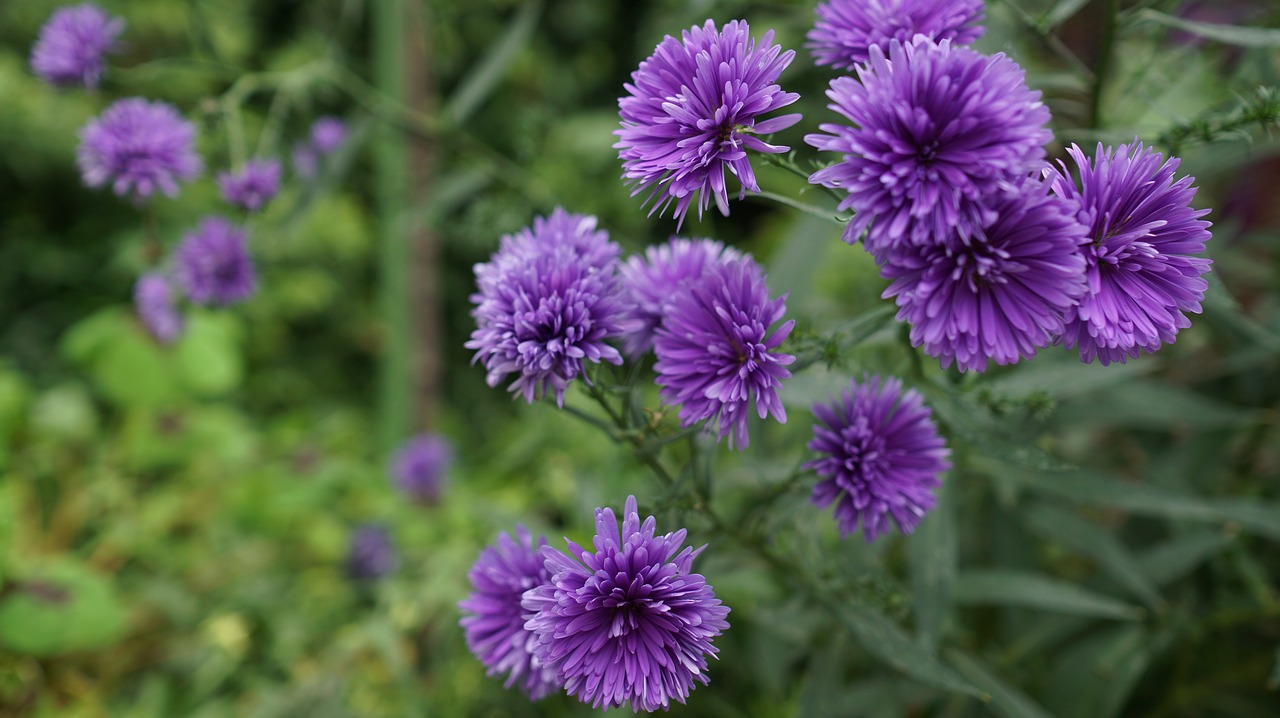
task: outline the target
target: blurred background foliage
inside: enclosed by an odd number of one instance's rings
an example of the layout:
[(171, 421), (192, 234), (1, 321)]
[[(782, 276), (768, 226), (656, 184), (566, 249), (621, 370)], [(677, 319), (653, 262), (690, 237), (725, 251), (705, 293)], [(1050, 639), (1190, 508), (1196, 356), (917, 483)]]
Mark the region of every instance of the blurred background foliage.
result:
[[(533, 705), (484, 676), (456, 625), (467, 569), (482, 545), (519, 521), (552, 537), (589, 538), (591, 509), (637, 494), (652, 508), (658, 487), (635, 458), (552, 405), (513, 402), (469, 364), (471, 270), (507, 234), (557, 205), (594, 215), (629, 252), (666, 238), (675, 223), (649, 217), (620, 181), (613, 138), (622, 83), (661, 38), (706, 19), (744, 18), (799, 54), (783, 79), (807, 119), (781, 136), (808, 166), (802, 135), (834, 117), (823, 105), (827, 79), (802, 48), (812, 1), (408, 0), (420, 14), (437, 110), (430, 118), (403, 111), (374, 89), (373, 4), (355, 0), (102, 0), (127, 21), (126, 46), (99, 94), (50, 90), (30, 74), (26, 56), (53, 0), (13, 0), (0, 7), (0, 716), (230, 716), (589, 715), (589, 709), (561, 696)], [(1214, 225), (1212, 287), (1203, 313), (1172, 347), (1124, 366), (1085, 366), (1055, 349), (1021, 365), (963, 378), (912, 352), (884, 310), (875, 266), (822, 219), (754, 198), (686, 227), (685, 234), (715, 237), (757, 254), (800, 327), (793, 344), (818, 362), (786, 385), (790, 424), (755, 427), (750, 452), (716, 455), (716, 501), (745, 528), (849, 604), (846, 631), (749, 553), (678, 507), (663, 507), (663, 528), (689, 522), (694, 542), (711, 541), (699, 567), (733, 611), (709, 685), (672, 713), (693, 716), (1259, 716), (1280, 714), (1280, 428), (1280, 145), (1273, 138), (1276, 98), (1257, 89), (1280, 86), (1279, 30), (1205, 40), (1167, 20), (1280, 27), (1280, 9), (1267, 2), (1126, 2), (1109, 50), (1103, 38), (1109, 0), (992, 0), (981, 50), (1010, 52), (1053, 109), (1056, 143), (1148, 139), (1180, 153)], [(810, 478), (798, 473), (809, 431), (808, 407), (865, 370), (900, 373), (927, 395), (956, 453), (941, 503), (913, 538), (846, 542), (806, 503)], [(210, 176), (253, 148), (284, 156), (318, 114), (339, 114), (354, 126), (354, 140), (316, 184), (294, 182), (251, 226), (262, 291), (240, 309), (191, 314), (189, 335), (169, 351), (155, 346), (136, 323), (129, 303), (132, 280), (218, 203)], [(390, 229), (427, 226), (440, 250), (429, 281), (438, 286), (442, 377), (431, 425), (454, 439), (459, 459), (439, 507), (413, 506), (392, 493), (379, 440), (377, 374), (390, 329), (378, 306), (378, 254)], [(148, 213), (81, 184), (74, 164), (77, 130), (113, 97), (140, 94), (173, 102), (199, 123), (207, 177)], [(390, 227), (379, 216), (372, 146), (389, 125), (433, 144), (432, 193), (410, 198)], [(365, 521), (389, 527), (401, 559), (398, 571), (377, 582), (351, 582), (343, 572), (351, 529)], [(803, 192), (803, 179), (757, 162), (762, 187), (785, 196)]]

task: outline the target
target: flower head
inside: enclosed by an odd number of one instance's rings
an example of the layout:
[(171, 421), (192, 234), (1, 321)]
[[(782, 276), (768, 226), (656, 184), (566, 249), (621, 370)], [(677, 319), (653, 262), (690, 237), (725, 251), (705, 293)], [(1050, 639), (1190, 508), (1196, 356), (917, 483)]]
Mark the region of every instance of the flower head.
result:
[(990, 360), (1002, 366), (1033, 356), (1038, 348), (1050, 345), (1062, 332), (1066, 319), (1085, 290), (1084, 262), (1080, 255), (1085, 229), (1075, 218), (1070, 204), (1048, 194), (1047, 184), (1029, 179), (1018, 194), (1001, 196), (989, 205), (996, 218), (967, 242), (957, 240), (924, 246), (905, 246), (880, 256), (882, 277), (893, 280), (883, 296), (897, 298), (899, 319), (911, 323), (911, 343), (942, 359), (944, 368), (954, 361), (960, 370), (985, 371)]
[(432, 504), (438, 501), (446, 473), (452, 461), (452, 448), (445, 437), (429, 434), (422, 434), (404, 443), (395, 454), (392, 460), (391, 473), (396, 486), (411, 497)]
[(861, 520), (864, 539), (869, 543), (888, 530), (891, 517), (901, 532), (910, 534), (937, 500), (933, 491), (940, 483), (939, 475), (950, 468), (949, 452), (918, 392), (903, 389), (901, 380), (892, 377), (882, 380), (873, 374), (860, 385), (855, 379), (838, 400), (812, 407), (817, 421), (808, 448), (822, 455), (804, 466), (824, 477), (813, 489), (811, 501), (821, 509), (835, 502), (835, 516), (842, 538), (855, 532)]
[(845, 231), (844, 240), (853, 244), (868, 227), (867, 248), (876, 254), (882, 246), (932, 243), (945, 236), (969, 237), (994, 219), (988, 203), (992, 193), (1011, 191), (1028, 172), (1038, 170), (1050, 133), (1045, 126), (1050, 117), (1037, 92), (1027, 89), (1023, 70), (1004, 55), (986, 56), (974, 51), (918, 37), (910, 42), (889, 41), (887, 52), (872, 45), (869, 62), (857, 68), (858, 79), (843, 77), (832, 80), (827, 96), (833, 101), (829, 107), (847, 117), (853, 125), (823, 124), (819, 128), (828, 134), (810, 134), (805, 141), (820, 150), (841, 153), (842, 160), (811, 175), (810, 182), (849, 192), (838, 207), (857, 212)]
[(169, 280), (165, 275), (157, 272), (142, 274), (135, 284), (133, 296), (136, 313), (149, 334), (161, 344), (171, 344), (182, 334), (184, 327), (183, 318), (177, 307), (174, 292)]
[(316, 120), (311, 127), (311, 144), (320, 155), (327, 155), (333, 153), (345, 142), (347, 135), (347, 126), (339, 117), (325, 116)]
[(614, 132), (626, 179), (635, 184), (633, 195), (647, 192), (646, 202), (653, 201), (652, 213), (675, 203), (675, 218), (681, 223), (696, 197), (699, 216), (708, 208), (713, 198), (721, 214), (729, 214), (725, 170), (739, 179), (741, 200), (746, 191), (760, 191), (746, 150), (780, 154), (789, 148), (767, 144), (758, 137), (782, 130), (800, 121), (799, 113), (756, 122), (759, 116), (796, 102), (800, 95), (783, 92), (775, 82), (796, 54), (773, 44), (773, 31), (765, 32), (757, 46), (745, 21), (731, 21), (719, 30), (711, 19), (682, 33), (682, 41), (668, 35), (632, 75), (632, 82), (624, 85), (628, 95), (619, 99), (621, 129)]
[(697, 681), (706, 684), (707, 656), (718, 653), (710, 641), (728, 627), (728, 608), (717, 599), (702, 575), (692, 572), (692, 562), (701, 550), (683, 546), (686, 530), (656, 536), (656, 519), (640, 520), (634, 495), (626, 500), (621, 531), (612, 508), (597, 509), (594, 552), (568, 540), (569, 554), (545, 546), (541, 550), (551, 581), (525, 592), (522, 606), (534, 615), (524, 625), (535, 634), (534, 655), (557, 671), (568, 693), (597, 708), (629, 706), (635, 711), (666, 709), (673, 700), (683, 704)]
[(554, 668), (544, 663), (534, 652), (537, 641), (534, 633), (526, 627), (526, 614), (521, 605), (522, 596), (528, 590), (551, 583), (551, 576), (539, 551), (548, 544), (541, 535), (535, 544), (530, 533), (522, 526), (516, 526), (517, 540), (504, 532), (499, 535), (496, 542), (483, 550), (467, 575), (474, 591), (458, 605), (465, 614), (460, 621), (469, 650), (487, 667), (487, 674), (493, 676), (505, 673), (507, 677), (504, 686), (508, 688), (518, 683), (522, 691), (532, 700), (539, 700), (562, 686)]
[(170, 105), (162, 102), (149, 102), (142, 98), (129, 98), (115, 102), (82, 129), (77, 159), (85, 183), (91, 187), (99, 187), (110, 183), (114, 192), (121, 196), (131, 192), (140, 200), (144, 200), (158, 189), (170, 197), (178, 195), (178, 181), (190, 181), (201, 173), (202, 163), (194, 148), (195, 128)]
[(771, 414), (784, 424), (787, 416), (777, 393), (782, 381), (791, 375), (785, 367), (794, 361), (794, 356), (776, 351), (795, 326), (791, 319), (770, 333), (770, 328), (785, 315), (785, 296), (770, 300), (763, 272), (749, 255), (708, 268), (698, 281), (690, 283), (675, 294), (655, 337), (657, 381), (663, 401), (670, 405), (681, 404), (680, 419), (685, 427), (704, 420), (717, 427), (719, 438), (730, 437), (730, 445), (745, 448), (749, 442), (747, 427), (752, 402), (760, 419)]
[(955, 45), (969, 45), (981, 36), (984, 9), (982, 0), (828, 0), (816, 6), (818, 20), (808, 34), (808, 47), (812, 52), (818, 65), (829, 65), (839, 69), (852, 69), (868, 60), (870, 46), (884, 47), (891, 39), (907, 43), (920, 33), (935, 41), (949, 40)]
[(291, 156), (295, 174), (305, 180), (311, 180), (315, 178), (319, 170), (320, 156), (312, 145), (308, 142), (299, 142), (294, 145)]
[(652, 349), (656, 330), (673, 295), (689, 283), (698, 281), (706, 271), (721, 263), (738, 259), (742, 256), (737, 250), (727, 248), (720, 242), (707, 239), (687, 239), (673, 237), (663, 245), (647, 247), (644, 257), (635, 254), (619, 267), (619, 274), (628, 303), (625, 320), (627, 332), (624, 336), (624, 349), (627, 354), (636, 356)]
[(51, 84), (58, 86), (70, 86), (79, 85), (91, 88), (97, 87), (105, 69), (104, 55), (119, 50), (118, 38), (124, 30), (125, 23), (122, 19), (112, 16), (93, 3), (78, 4), (57, 9), (41, 29), (31, 54), (31, 65), (36, 74)]
[(368, 524), (357, 528), (351, 536), (349, 552), (346, 564), (347, 574), (353, 579), (362, 581), (374, 580), (394, 571), (398, 564), (398, 558), (389, 533), (383, 526)]
[(1173, 343), (1179, 330), (1191, 326), (1184, 312), (1199, 313), (1207, 282), (1201, 277), (1210, 270), (1211, 259), (1196, 256), (1204, 251), (1211, 224), (1201, 219), (1209, 210), (1190, 207), (1196, 191), (1191, 175), (1174, 179), (1180, 160), (1164, 156), (1136, 141), (1113, 149), (1099, 145), (1092, 161), (1074, 144), (1068, 151), (1080, 175), (1078, 186), (1065, 166), (1046, 171), (1055, 192), (1078, 207), (1078, 218), (1088, 229), (1088, 240), (1082, 249), (1087, 266), (1088, 290), (1068, 318), (1063, 340), (1067, 347), (1078, 347), (1082, 361), (1092, 362), (1095, 357), (1103, 364), (1139, 356), (1140, 348), (1153, 353), (1163, 344)]
[(535, 397), (553, 391), (560, 405), (569, 383), (583, 372), (583, 361), (621, 364), (622, 356), (605, 341), (620, 334), (622, 307), (616, 274), (620, 248), (609, 240), (606, 232), (597, 230), (595, 217), (571, 214), (559, 208), (550, 217), (536, 219), (532, 227), (503, 238), (501, 247), (488, 263), (475, 265), (478, 292), (472, 296), (477, 327), (465, 347), (476, 350), (473, 362), (483, 361), (488, 371), (487, 383), (495, 387), (513, 372), (519, 376), (508, 387), (531, 403)]
[(274, 159), (255, 159), (248, 162), (237, 172), (223, 172), (218, 175), (218, 184), (224, 201), (251, 211), (259, 210), (278, 193), (281, 179), (281, 166), (279, 161)]
[(247, 248), (245, 233), (223, 217), (209, 217), (202, 220), (195, 231), (185, 236), (174, 252), (176, 276), (187, 296), (197, 304), (231, 304), (250, 298), (256, 289), (256, 272)]

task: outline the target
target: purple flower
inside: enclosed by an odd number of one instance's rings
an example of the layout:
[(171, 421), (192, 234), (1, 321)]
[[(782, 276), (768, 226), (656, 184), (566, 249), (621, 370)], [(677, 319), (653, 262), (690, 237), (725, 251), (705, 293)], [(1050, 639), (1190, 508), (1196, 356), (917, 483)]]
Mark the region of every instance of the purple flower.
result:
[(178, 181), (190, 181), (201, 173), (202, 163), (194, 148), (195, 128), (170, 105), (162, 102), (151, 103), (142, 98), (129, 98), (115, 102), (82, 129), (77, 159), (85, 183), (91, 187), (100, 187), (110, 183), (114, 192), (121, 197), (131, 191), (140, 202), (158, 190), (171, 197), (178, 195)]
[(1078, 347), (1083, 362), (1092, 362), (1095, 357), (1103, 364), (1138, 357), (1141, 349), (1154, 353), (1161, 345), (1173, 343), (1179, 330), (1191, 326), (1184, 312), (1199, 313), (1207, 282), (1201, 277), (1210, 270), (1211, 259), (1196, 256), (1204, 251), (1211, 223), (1198, 219), (1209, 212), (1190, 207), (1196, 191), (1192, 176), (1174, 177), (1180, 160), (1168, 158), (1136, 141), (1111, 150), (1099, 144), (1092, 162), (1075, 144), (1068, 151), (1081, 177), (1077, 186), (1066, 166), (1045, 171), (1055, 192), (1078, 207), (1078, 218), (1089, 230), (1082, 251), (1087, 268), (1088, 290), (1068, 317), (1062, 340), (1067, 347)]
[(666, 244), (647, 248), (644, 256), (631, 256), (619, 269), (619, 274), (628, 302), (625, 318), (627, 332), (624, 336), (624, 350), (628, 355), (637, 356), (652, 349), (656, 330), (673, 295), (687, 284), (699, 280), (708, 269), (721, 263), (738, 259), (742, 256), (738, 251), (710, 239), (687, 239), (672, 237)]
[(790, 148), (767, 144), (758, 137), (782, 130), (800, 121), (800, 114), (780, 116), (757, 123), (756, 117), (796, 102), (800, 95), (783, 92), (775, 81), (796, 55), (773, 44), (773, 31), (766, 32), (757, 46), (745, 21), (731, 21), (720, 31), (710, 19), (701, 27), (695, 26), (682, 33), (683, 42), (668, 35), (632, 75), (632, 82), (624, 85), (628, 95), (619, 99), (621, 129), (614, 132), (626, 179), (635, 185), (632, 195), (648, 192), (645, 202), (654, 201), (650, 214), (673, 203), (679, 227), (696, 195), (699, 218), (713, 199), (722, 215), (729, 214), (725, 170), (739, 179), (741, 200), (746, 191), (760, 192), (746, 149), (779, 154)]
[(337, 117), (327, 116), (316, 119), (311, 128), (311, 144), (320, 155), (327, 155), (333, 153), (345, 142), (347, 135), (347, 128), (345, 123)]
[(657, 537), (655, 518), (649, 517), (641, 524), (634, 495), (626, 500), (621, 531), (612, 508), (597, 509), (593, 552), (567, 540), (569, 555), (548, 546), (541, 549), (551, 580), (524, 593), (523, 608), (534, 615), (524, 625), (537, 636), (533, 654), (558, 671), (568, 693), (597, 708), (630, 706), (633, 711), (667, 709), (673, 700), (683, 704), (697, 681), (707, 685), (707, 656), (718, 653), (710, 641), (728, 627), (728, 608), (717, 599), (702, 575), (691, 572), (693, 559), (703, 550), (684, 547), (685, 529)]
[(595, 217), (570, 214), (558, 207), (549, 218), (536, 218), (532, 227), (503, 238), (501, 249), (485, 264), (475, 265), (478, 292), (471, 297), (477, 328), (465, 346), (476, 351), (473, 362), (484, 361), (489, 386), (497, 386), (511, 372), (519, 375), (508, 387), (529, 401), (552, 390), (560, 406), (569, 383), (583, 372), (583, 361), (622, 364), (622, 355), (605, 341), (620, 334), (622, 308), (616, 272), (620, 250), (603, 231), (597, 231)]
[(809, 134), (805, 141), (820, 150), (841, 153), (842, 161), (812, 174), (809, 182), (849, 192), (838, 208), (857, 211), (843, 237), (852, 245), (868, 227), (867, 248), (875, 254), (902, 243), (927, 244), (946, 236), (969, 237), (994, 220), (988, 196), (1015, 187), (1027, 173), (1039, 169), (1050, 133), (1045, 127), (1050, 115), (1040, 100), (1040, 93), (1027, 89), (1023, 70), (1002, 54), (990, 56), (919, 37), (908, 43), (890, 40), (887, 53), (872, 45), (868, 64), (857, 67), (858, 81), (846, 76), (834, 79), (827, 94), (834, 103), (828, 106), (847, 117), (854, 125), (820, 124), (825, 134)]
[(176, 276), (187, 296), (195, 303), (229, 305), (249, 298), (256, 291), (256, 272), (246, 244), (246, 234), (223, 217), (208, 217), (202, 220), (195, 231), (185, 236), (174, 252)]
[(1048, 194), (1048, 184), (1029, 178), (1019, 194), (1003, 195), (990, 206), (996, 218), (966, 243), (954, 240), (921, 247), (906, 246), (887, 253), (881, 265), (881, 276), (893, 280), (883, 296), (896, 297), (899, 319), (911, 323), (911, 342), (933, 356), (940, 357), (945, 368), (954, 361), (960, 370), (985, 371), (989, 360), (1001, 365), (1013, 363), (1052, 343), (1063, 331), (1066, 319), (1086, 287), (1080, 247), (1085, 240), (1085, 228), (1075, 219), (1072, 205)]
[(57, 9), (40, 31), (38, 39), (32, 50), (31, 63), (34, 72), (47, 82), (57, 86), (81, 85), (90, 88), (97, 88), (105, 68), (104, 55), (120, 50), (118, 40), (126, 25), (122, 19), (113, 17), (94, 4), (86, 3)]
[(692, 282), (675, 294), (655, 337), (657, 381), (663, 401), (669, 405), (682, 404), (679, 415), (684, 427), (707, 419), (709, 429), (716, 424), (719, 439), (730, 436), (730, 445), (742, 449), (749, 445), (747, 426), (752, 401), (760, 419), (772, 414), (780, 423), (786, 423), (786, 412), (777, 394), (782, 380), (791, 376), (785, 366), (794, 362), (794, 356), (776, 351), (795, 325), (791, 319), (769, 334), (769, 328), (785, 315), (785, 296), (770, 300), (763, 272), (749, 255), (708, 268), (698, 282)]
[(811, 501), (820, 508), (836, 503), (834, 514), (842, 539), (855, 532), (861, 520), (864, 538), (869, 544), (889, 529), (888, 518), (892, 518), (902, 532), (909, 535), (936, 501), (933, 491), (940, 483), (939, 475), (950, 468), (949, 452), (918, 392), (909, 388), (904, 393), (901, 380), (891, 377), (883, 381), (873, 374), (860, 385), (854, 380), (837, 401), (812, 407), (817, 421), (808, 448), (822, 455), (804, 466), (825, 478), (814, 487)]
[(184, 327), (183, 318), (177, 307), (173, 289), (167, 277), (157, 271), (141, 275), (135, 284), (133, 297), (136, 313), (149, 334), (161, 344), (171, 344), (182, 334)]
[(451, 445), (444, 437), (430, 434), (422, 434), (404, 443), (395, 454), (392, 461), (391, 472), (395, 485), (401, 490), (413, 498), (431, 504), (438, 501), (446, 473), (453, 459)]
[(313, 180), (318, 175), (320, 158), (314, 147), (308, 142), (299, 142), (294, 145), (292, 152), (292, 160), (295, 174), (306, 180)]
[(870, 46), (884, 47), (892, 39), (907, 43), (920, 33), (935, 41), (949, 40), (955, 45), (969, 45), (984, 33), (980, 24), (984, 15), (983, 0), (828, 0), (816, 6), (818, 20), (808, 34), (808, 47), (812, 52), (818, 65), (830, 65), (839, 69), (852, 69), (868, 60)]
[(279, 161), (274, 159), (255, 159), (248, 162), (237, 172), (223, 172), (218, 174), (218, 183), (222, 197), (227, 203), (241, 207), (249, 211), (258, 211), (279, 192), (281, 169)]
[(521, 604), (523, 594), (528, 590), (551, 583), (551, 576), (539, 551), (548, 544), (546, 538), (539, 536), (535, 546), (531, 534), (522, 526), (516, 526), (517, 541), (505, 532), (499, 535), (496, 542), (483, 550), (467, 576), (474, 590), (458, 607), (466, 613), (460, 621), (469, 650), (487, 667), (487, 675), (508, 674), (503, 686), (509, 688), (516, 683), (531, 700), (539, 700), (563, 685), (554, 668), (544, 663), (534, 652), (538, 639), (525, 625), (527, 615)]
[(347, 573), (353, 580), (364, 581), (377, 579), (395, 570), (398, 564), (398, 559), (388, 531), (383, 526), (369, 524), (360, 527), (353, 532), (346, 564)]

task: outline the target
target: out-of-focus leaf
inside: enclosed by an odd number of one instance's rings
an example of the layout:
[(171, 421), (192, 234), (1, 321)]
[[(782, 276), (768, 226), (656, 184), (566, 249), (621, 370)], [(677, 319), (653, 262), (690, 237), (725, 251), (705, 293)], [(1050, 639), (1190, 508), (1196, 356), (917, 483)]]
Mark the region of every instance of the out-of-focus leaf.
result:
[(1233, 539), (1224, 533), (1204, 530), (1200, 530), (1176, 538), (1143, 553), (1140, 557), (1140, 563), (1147, 574), (1157, 585), (1165, 585), (1181, 578), (1231, 543)]
[(54, 387), (41, 395), (32, 408), (30, 419), (34, 433), (63, 440), (85, 440), (91, 438), (97, 431), (98, 421), (92, 400), (85, 390), (77, 384), (65, 384)]
[(1255, 410), (1233, 406), (1172, 384), (1141, 381), (1133, 381), (1109, 388), (1106, 392), (1092, 394), (1077, 401), (1062, 404), (1057, 417), (1060, 422), (1080, 424), (1088, 423), (1140, 428), (1165, 429), (1175, 426), (1185, 426), (1201, 429), (1246, 425), (1259, 420), (1262, 416)]
[(542, 8), (541, 0), (527, 0), (509, 23), (502, 37), (492, 44), (487, 55), (460, 83), (444, 109), (444, 114), (453, 125), (461, 126), (496, 88), (519, 52), (530, 40)]
[(226, 313), (191, 312), (188, 317), (187, 332), (175, 346), (174, 358), (178, 362), (184, 384), (195, 393), (202, 396), (219, 396), (236, 388), (242, 379), (243, 369), (238, 344), (238, 329), (234, 316)]
[(953, 505), (954, 488), (951, 481), (944, 481), (937, 493), (937, 504), (925, 517), (916, 532), (907, 540), (911, 564), (911, 584), (914, 601), (918, 642), (931, 652), (935, 652), (941, 638), (943, 625), (950, 608), (957, 570), (959, 543)]
[(1145, 614), (1141, 608), (1065, 581), (1032, 573), (1015, 571), (974, 571), (961, 573), (954, 587), (954, 600), (959, 603), (1015, 606), (1091, 617), (1122, 620), (1138, 620)]
[(1070, 511), (1046, 504), (1039, 504), (1026, 509), (1023, 514), (1027, 528), (1093, 558), (1110, 577), (1152, 608), (1160, 608), (1164, 603), (1154, 583), (1144, 574), (1138, 561), (1114, 534)]
[(959, 672), (979, 687), (991, 695), (994, 711), (1007, 718), (1051, 718), (1047, 712), (1019, 690), (998, 677), (977, 658), (957, 649), (947, 649), (946, 656)]
[(1013, 398), (1020, 398), (1039, 391), (1046, 391), (1058, 400), (1132, 381), (1135, 377), (1151, 370), (1151, 363), (1134, 362), (1105, 366), (1083, 363), (1070, 356), (1062, 357), (1050, 354), (1036, 360), (983, 383), (988, 390)]
[(985, 699), (984, 693), (962, 678), (952, 669), (927, 652), (920, 644), (913, 640), (894, 622), (879, 612), (863, 606), (845, 605), (834, 608), (840, 619), (868, 651), (896, 669), (928, 685)]
[(1272, 47), (1280, 47), (1280, 29), (1240, 26), (1200, 22), (1172, 16), (1152, 9), (1144, 9), (1138, 13), (1137, 18), (1148, 20), (1193, 34), (1210, 40), (1238, 46), (1259, 48)]
[(1088, 4), (1089, 0), (1060, 0), (1049, 11), (1044, 14), (1037, 24), (1044, 30), (1052, 30), (1076, 15), (1081, 8)]
[(116, 642), (124, 632), (125, 612), (107, 581), (84, 566), (62, 560), (29, 573), (18, 579), (10, 579), (0, 593), (0, 644), (14, 651), (40, 657), (54, 656), (70, 652), (102, 648)]

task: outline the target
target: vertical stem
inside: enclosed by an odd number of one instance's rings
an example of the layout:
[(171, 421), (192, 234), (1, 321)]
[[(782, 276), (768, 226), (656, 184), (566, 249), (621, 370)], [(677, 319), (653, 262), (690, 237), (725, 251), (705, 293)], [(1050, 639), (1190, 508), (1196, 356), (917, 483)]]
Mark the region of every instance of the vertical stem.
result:
[(1102, 97), (1106, 83), (1109, 78), (1114, 52), (1114, 43), (1117, 18), (1119, 11), (1119, 0), (1104, 0), (1104, 13), (1102, 31), (1100, 39), (1100, 51), (1095, 73), (1090, 114), (1090, 126), (1095, 129), (1100, 128), (1102, 121)]

